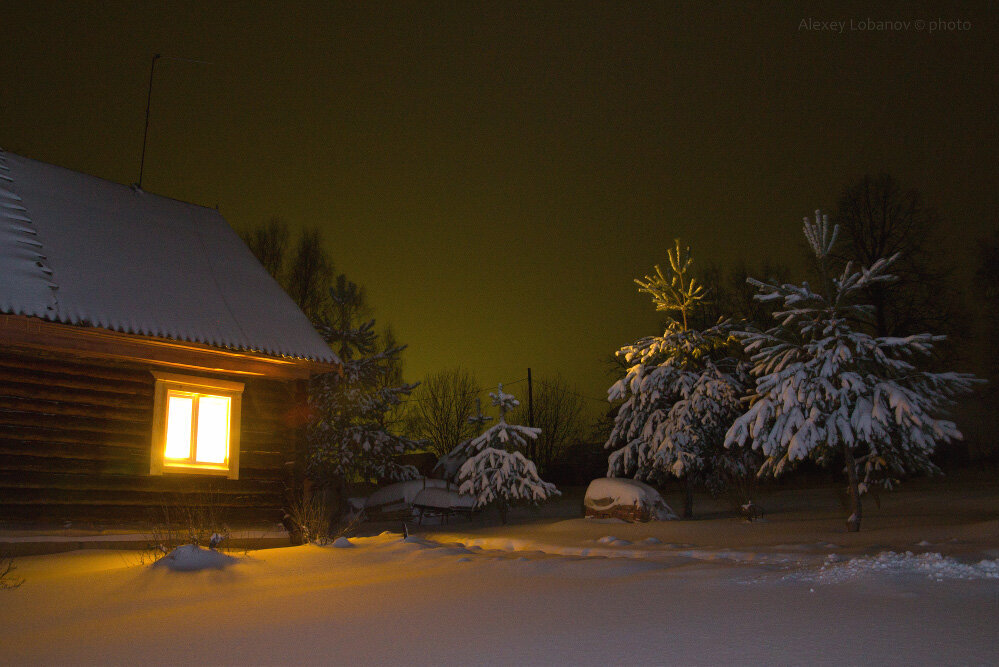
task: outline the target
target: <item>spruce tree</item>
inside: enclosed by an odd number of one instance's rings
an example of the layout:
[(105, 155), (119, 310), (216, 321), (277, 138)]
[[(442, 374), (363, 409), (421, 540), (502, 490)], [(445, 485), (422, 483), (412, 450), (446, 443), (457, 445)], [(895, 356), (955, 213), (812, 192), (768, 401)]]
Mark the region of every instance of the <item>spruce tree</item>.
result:
[(615, 450), (609, 457), (608, 476), (629, 477), (659, 485), (671, 478), (679, 479), (685, 492), (684, 517), (692, 517), (693, 487), (704, 484), (716, 491), (732, 478), (746, 478), (752, 471), (752, 454), (727, 451), (723, 446), (724, 436), (731, 422), (742, 412), (740, 402), (749, 378), (747, 364), (738, 360), (738, 347), (727, 320), (702, 330), (691, 327), (695, 313), (707, 303), (707, 292), (692, 276), (691, 252), (677, 240), (668, 254), (670, 265), (666, 273), (657, 265), (654, 274), (636, 281), (641, 291), (651, 295), (658, 311), (666, 312), (667, 320), (663, 335), (647, 337), (616, 352), (625, 363), (625, 376), (609, 389), (609, 401), (623, 400), (605, 448)]
[(977, 380), (967, 373), (921, 371), (917, 364), (945, 337), (926, 333), (901, 337), (874, 336), (866, 332), (876, 316), (874, 308), (862, 301), (875, 287), (893, 280), (888, 271), (898, 255), (878, 259), (868, 268), (856, 268), (848, 262), (840, 275), (833, 275), (831, 264), (839, 229), (817, 210), (815, 220), (804, 220), (804, 234), (817, 263), (821, 282), (816, 291), (808, 284), (771, 284), (751, 279), (761, 301), (778, 303), (777, 325), (764, 332), (746, 331), (738, 333), (748, 353), (752, 354), (755, 389), (750, 409), (736, 420), (726, 435), (726, 446), (749, 444), (766, 457), (760, 473), (778, 475), (804, 459), (844, 466), (850, 500), (849, 531), (859, 531), (862, 515), (861, 495), (875, 483), (890, 488), (903, 474), (936, 472), (930, 456), (937, 444), (962, 437), (955, 424), (938, 416), (958, 395), (968, 392)]
[(522, 452), (529, 441), (538, 438), (541, 429), (506, 423), (506, 412), (518, 406), (519, 402), (514, 396), (503, 391), (503, 385), (499, 384), (497, 393), (491, 393), (492, 404), (500, 409), (499, 421), (486, 431), (463, 446), (463, 454), (469, 456), (458, 472), (457, 479), (460, 493), (475, 496), (477, 508), (493, 505), (498, 508), (502, 523), (506, 524), (508, 508), (512, 505), (524, 503), (537, 504), (560, 494), (554, 485), (540, 479), (535, 464), (524, 456)]
[(418, 477), (418, 472), (411, 466), (401, 466), (393, 460), (398, 455), (414, 449), (419, 443), (393, 431), (387, 416), (416, 386), (399, 382), (396, 371), (398, 355), (405, 347), (379, 341), (374, 329), (374, 320), (360, 321), (364, 308), (363, 291), (341, 274), (330, 292), (330, 305), (318, 329), (343, 362), (342, 373), (327, 373), (313, 379), (310, 394), (310, 403), (316, 418), (309, 435), (310, 448), (307, 469), (310, 478), (324, 490), (337, 509), (342, 511), (347, 483), (357, 480), (403, 480)]

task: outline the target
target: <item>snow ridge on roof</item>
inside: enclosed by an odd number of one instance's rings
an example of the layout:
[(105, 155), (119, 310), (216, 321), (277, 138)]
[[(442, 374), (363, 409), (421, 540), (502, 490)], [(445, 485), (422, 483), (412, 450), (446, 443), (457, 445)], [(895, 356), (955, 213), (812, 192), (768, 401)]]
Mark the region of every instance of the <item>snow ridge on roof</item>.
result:
[(219, 212), (8, 153), (0, 152), (0, 312), (33, 316), (69, 324), (90, 325), (126, 333), (161, 337), (272, 355), (338, 363), (338, 359), (298, 307), (264, 269)]
[(52, 281), (52, 271), (43, 252), (43, 247), (27, 209), (20, 198), (13, 190), (13, 181), (5, 153), (0, 148), (0, 265), (4, 268), (0, 276), (0, 311), (10, 313), (50, 318), (56, 310), (55, 292), (58, 286)]

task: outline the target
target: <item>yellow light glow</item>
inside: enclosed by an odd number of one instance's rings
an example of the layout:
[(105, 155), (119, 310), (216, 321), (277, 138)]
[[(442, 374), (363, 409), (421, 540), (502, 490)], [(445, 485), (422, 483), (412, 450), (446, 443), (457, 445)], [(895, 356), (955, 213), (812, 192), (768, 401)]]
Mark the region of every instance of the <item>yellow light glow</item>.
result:
[(193, 397), (185, 396), (171, 395), (168, 399), (165, 458), (170, 459), (178, 459), (185, 460), (191, 457), (191, 444), (193, 401)]
[(199, 397), (197, 434), (196, 461), (200, 463), (211, 463), (220, 464), (225, 463), (228, 456), (230, 397), (201, 395)]

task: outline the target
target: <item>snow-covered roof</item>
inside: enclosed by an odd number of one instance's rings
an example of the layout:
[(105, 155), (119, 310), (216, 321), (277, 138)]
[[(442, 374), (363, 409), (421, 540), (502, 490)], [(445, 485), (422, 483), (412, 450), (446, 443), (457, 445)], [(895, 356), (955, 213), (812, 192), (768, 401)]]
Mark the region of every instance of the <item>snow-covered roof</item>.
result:
[(0, 151), (0, 311), (70, 324), (82, 324), (118, 331), (323, 362), (339, 361), (291, 298), (276, 283), (217, 211)]

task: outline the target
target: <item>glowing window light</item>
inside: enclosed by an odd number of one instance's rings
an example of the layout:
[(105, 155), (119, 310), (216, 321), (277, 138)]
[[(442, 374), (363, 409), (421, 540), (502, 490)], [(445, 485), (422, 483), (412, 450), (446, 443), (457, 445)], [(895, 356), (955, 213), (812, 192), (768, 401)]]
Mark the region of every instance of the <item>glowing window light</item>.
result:
[(194, 396), (170, 395), (168, 399), (165, 458), (185, 460), (190, 459), (192, 446), (191, 438), (192, 432), (192, 418), (194, 402)]
[(230, 398), (219, 396), (199, 395), (198, 400), (198, 417), (195, 461), (200, 463), (224, 464), (228, 457)]

